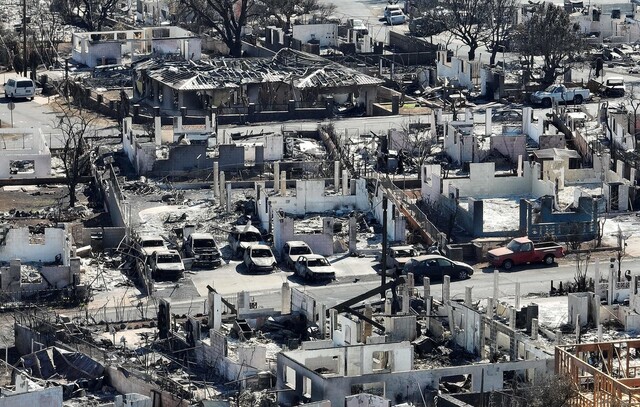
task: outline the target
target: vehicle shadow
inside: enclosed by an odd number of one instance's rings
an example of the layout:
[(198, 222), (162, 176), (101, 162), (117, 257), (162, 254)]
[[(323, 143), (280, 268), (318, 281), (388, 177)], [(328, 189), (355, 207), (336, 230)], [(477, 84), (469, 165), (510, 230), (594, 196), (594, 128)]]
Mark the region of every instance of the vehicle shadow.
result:
[(9, 102), (13, 102), (17, 104), (20, 103), (25, 103), (31, 101), (27, 98), (16, 98), (12, 99), (8, 97), (5, 97), (3, 93), (2, 96), (0, 98), (0, 104), (8, 104)]
[(322, 286), (330, 284), (333, 281), (328, 279), (322, 280), (308, 280), (301, 277), (297, 275), (292, 273), (286, 277), (288, 281), (304, 286)]
[(273, 271), (249, 271), (248, 267), (246, 266), (244, 262), (240, 262), (235, 268), (237, 273), (243, 275), (255, 275), (257, 276), (262, 275), (266, 275), (278, 272), (281, 270), (277, 269)]
[(483, 267), (479, 269), (482, 273), (493, 274), (495, 270), (497, 270), (502, 273), (509, 273), (522, 271), (526, 270), (547, 269), (559, 267), (559, 263), (555, 262), (551, 265), (548, 265), (541, 263), (521, 264), (523, 265), (514, 266), (509, 270), (499, 267), (488, 265)]

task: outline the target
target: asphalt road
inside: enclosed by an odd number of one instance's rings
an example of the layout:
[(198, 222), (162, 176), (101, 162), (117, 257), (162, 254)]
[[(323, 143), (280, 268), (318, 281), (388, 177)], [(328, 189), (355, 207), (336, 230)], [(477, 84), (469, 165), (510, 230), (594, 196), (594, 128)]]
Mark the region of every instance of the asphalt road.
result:
[[(56, 128), (58, 121), (59, 123), (58, 114), (53, 107), (54, 100), (44, 96), (36, 95), (33, 101), (30, 100), (17, 98), (13, 100), (4, 97), (4, 89), (3, 85), (9, 77), (18, 77), (14, 72), (0, 74), (0, 118), (0, 127), (29, 128), (40, 128), (45, 140), (51, 148), (62, 148), (63, 144), (63, 140), (61, 136), (61, 131)], [(113, 121), (105, 119), (100, 121), (94, 126), (95, 134), (93, 132), (87, 135), (90, 137), (114, 136), (118, 134), (118, 130)], [(13, 112), (9, 108), (9, 102), (13, 102), (14, 106)]]
[[(165, 282), (158, 284), (155, 298), (143, 299), (146, 316), (154, 318), (158, 298), (166, 298), (170, 300), (173, 314), (189, 314), (206, 313), (205, 308), (207, 285), (211, 285), (226, 298), (233, 302), (238, 292), (248, 291), (259, 308), (268, 308), (281, 309), (281, 287), (283, 282), (289, 282), (290, 286), (310, 294), (319, 303), (323, 303), (330, 307), (380, 286), (381, 277), (374, 269), (376, 262), (373, 258), (360, 259), (348, 257), (334, 262), (334, 267), (339, 271), (337, 280), (329, 283), (307, 284), (287, 271), (280, 271), (266, 275), (250, 275), (244, 273), (244, 268), (235, 261), (214, 270), (202, 270), (190, 272), (187, 278), (178, 283)], [(499, 272), (499, 299), (514, 301), (516, 290), (516, 282), (520, 282), (521, 304), (527, 304), (526, 297), (544, 297), (549, 293), (552, 282), (557, 289), (560, 282), (565, 283), (574, 279), (576, 267), (572, 260), (561, 260), (560, 264), (548, 267), (543, 265), (532, 265), (516, 267), (511, 272)], [(494, 268), (477, 268), (474, 275), (467, 280), (451, 282), (450, 293), (452, 299), (463, 299), (466, 287), (472, 287), (473, 301), (484, 300), (493, 296), (494, 282)], [(89, 314), (96, 314), (96, 319), (116, 321), (126, 319), (138, 320), (141, 307), (123, 306), (117, 309), (108, 305), (98, 312), (94, 305), (89, 304)], [(629, 269), (635, 274), (640, 274), (640, 259), (629, 258), (623, 260), (622, 267), (623, 271)], [(433, 282), (431, 286), (431, 294), (436, 299), (442, 299), (442, 282)], [(592, 262), (589, 267), (587, 277), (593, 278), (595, 274), (595, 266)], [(609, 266), (607, 262), (601, 262), (600, 269), (603, 273)], [(77, 313), (80, 317), (84, 316), (84, 311)], [(372, 299), (380, 298), (377, 294)]]

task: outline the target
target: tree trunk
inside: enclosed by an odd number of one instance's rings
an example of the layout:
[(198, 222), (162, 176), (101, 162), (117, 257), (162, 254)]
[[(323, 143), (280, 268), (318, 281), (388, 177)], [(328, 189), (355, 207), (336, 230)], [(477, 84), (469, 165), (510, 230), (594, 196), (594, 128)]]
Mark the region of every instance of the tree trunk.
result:
[(551, 68), (548, 68), (544, 69), (543, 67), (543, 72), (544, 74), (542, 80), (542, 84), (546, 86), (554, 83), (556, 78), (555, 69)]
[(492, 48), (490, 59), (490, 65), (493, 66), (495, 65), (495, 61), (497, 56), (497, 49), (495, 45)]
[(476, 45), (472, 45), (474, 46), (470, 46), (468, 54), (469, 61), (471, 61), (475, 60), (475, 55), (476, 49), (479, 47)]
[(70, 207), (74, 207), (77, 200), (76, 194), (75, 185), (68, 185), (69, 197), (69, 205)]
[(233, 57), (241, 57), (242, 55), (242, 43), (239, 37), (235, 39), (234, 39), (229, 48), (230, 48), (229, 54)]

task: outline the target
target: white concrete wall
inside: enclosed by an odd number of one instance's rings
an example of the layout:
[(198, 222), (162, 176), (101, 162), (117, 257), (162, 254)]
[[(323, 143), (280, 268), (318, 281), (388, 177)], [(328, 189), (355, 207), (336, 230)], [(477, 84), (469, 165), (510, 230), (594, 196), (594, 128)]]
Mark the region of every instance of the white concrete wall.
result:
[(361, 393), (355, 395), (349, 396), (345, 398), (345, 407), (391, 407), (391, 400), (383, 397), (366, 393)]
[[(324, 349), (297, 351), (287, 352), (287, 356), (303, 365), (307, 365), (307, 361), (323, 358), (326, 360), (332, 360), (342, 357), (347, 367), (346, 375), (343, 371), (337, 373), (340, 375), (349, 376), (359, 376), (374, 373), (373, 366), (373, 356), (374, 352), (389, 352), (390, 358), (390, 372), (404, 372), (413, 369), (413, 347), (409, 341), (388, 343), (346, 346)], [(337, 367), (342, 370), (343, 364), (338, 362)]]
[(221, 353), (219, 349), (211, 345), (210, 338), (197, 342), (195, 351), (197, 360), (200, 365), (205, 365), (214, 369), (217, 374), (229, 381), (236, 380), (255, 375), (262, 369), (259, 370), (246, 364), (243, 364), (235, 358), (235, 360), (226, 355)]
[(34, 406), (41, 407), (63, 407), (63, 390), (61, 386), (51, 386), (53, 387), (43, 388), (33, 391), (10, 394), (3, 389), (2, 392), (2, 397), (0, 397), (0, 407)]
[(316, 302), (314, 298), (296, 288), (292, 288), (291, 293), (291, 309), (292, 313), (299, 312), (305, 315), (308, 321), (312, 322), (316, 322)]
[(523, 133), (527, 135), (532, 138), (535, 142), (539, 143), (540, 139), (540, 135), (544, 134), (544, 121), (542, 117), (538, 117), (538, 112), (534, 111), (531, 107), (525, 107), (522, 109), (523, 119)]
[(309, 213), (319, 213), (341, 209), (350, 210), (354, 209), (366, 211), (370, 208), (365, 179), (350, 179), (352, 193), (348, 195), (327, 195), (324, 186), (324, 180), (297, 180), (295, 191), (288, 189), (286, 196), (272, 195), (267, 195), (266, 189), (262, 188), (256, 200), (257, 213), (264, 226), (268, 227), (268, 222), (273, 212), (281, 210), (289, 214), (302, 215)]
[[(40, 129), (12, 128), (10, 129), (0, 129), (0, 140), (3, 144), (2, 154), (0, 154), (0, 179), (24, 179), (45, 178), (51, 176), (51, 154), (48, 146)], [(15, 174), (10, 173), (11, 161), (25, 161), (23, 160), (34, 161), (34, 172), (23, 172)], [(21, 135), (24, 139), (24, 146), (21, 141), (11, 143), (4, 138), (8, 135), (14, 136)]]
[(262, 145), (264, 149), (263, 157), (264, 161), (273, 161), (282, 160), (284, 156), (284, 135), (280, 133), (274, 134), (265, 134), (258, 137), (254, 137), (235, 144), (247, 144)]
[[(569, 293), (568, 296), (568, 324), (571, 325), (579, 324), (582, 327), (588, 325), (589, 307), (589, 293)], [(576, 319), (577, 316), (580, 319)]]
[(117, 390), (120, 394), (138, 393), (150, 397), (155, 398), (154, 393), (159, 393), (160, 397), (159, 405), (168, 405), (178, 407), (188, 407), (192, 403), (162, 389), (148, 378), (136, 375), (131, 371), (127, 371), (119, 367), (113, 366), (107, 366), (105, 369), (105, 374), (111, 386)]
[(340, 314), (337, 317), (337, 329), (333, 331), (332, 337), (334, 346), (339, 347), (341, 346), (352, 345), (360, 343), (361, 335), (360, 322), (352, 320), (344, 315)]
[(442, 194), (448, 197), (455, 196), (462, 198), (470, 197), (475, 199), (521, 196), (531, 196), (538, 197), (554, 193), (554, 182), (539, 179), (540, 167), (538, 163), (524, 163), (522, 176), (495, 177), (495, 163), (470, 163), (470, 176), (466, 178), (457, 178), (441, 179), (441, 165), (424, 165), (422, 171), (422, 178), (421, 191), (423, 199), (433, 202), (438, 202), (440, 198), (440, 187), (442, 183)]
[(437, 52), (436, 62), (437, 76), (440, 77), (447, 78), (452, 81), (460, 83), (458, 85), (471, 89), (480, 84), (480, 71), (481, 63), (478, 61), (470, 61), (452, 55), (450, 63), (446, 61), (447, 50)]
[[(387, 216), (387, 239), (391, 242), (400, 242), (404, 243), (406, 240), (406, 234), (407, 232), (406, 227), (407, 223), (406, 219), (392, 200), (388, 199)], [(375, 194), (372, 198), (372, 205), (374, 216), (381, 225), (383, 222), (383, 213), (382, 202), (384, 193), (382, 188), (378, 188)]]
[(323, 228), (315, 233), (294, 233), (294, 219), (280, 216), (279, 214), (274, 214), (274, 219), (272, 223), (272, 228), (274, 240), (274, 248), (276, 253), (281, 254), (282, 246), (288, 241), (302, 241), (308, 244), (314, 253), (326, 256), (330, 256), (334, 254), (333, 226), (334, 222), (332, 218), (323, 218)]
[(129, 117), (124, 119), (123, 124), (123, 149), (133, 167), (135, 168), (137, 175), (144, 175), (152, 170), (156, 159), (156, 145), (151, 142), (140, 143), (132, 131), (132, 119)]
[(97, 66), (106, 64), (106, 61), (103, 62), (103, 58), (109, 58), (116, 59), (116, 63), (120, 65), (122, 58), (122, 43), (118, 41), (110, 41), (92, 42), (90, 37), (81, 37), (78, 39), (79, 43), (79, 48), (73, 47), (72, 59), (77, 62), (85, 65), (90, 68)]
[(293, 25), (292, 30), (293, 38), (302, 41), (304, 44), (313, 39), (318, 40), (321, 47), (334, 46), (338, 46), (338, 31), (337, 24), (302, 24), (300, 25)]
[[(200, 60), (201, 56), (201, 40), (188, 31), (178, 27), (147, 27), (142, 30), (131, 30), (72, 33), (72, 59), (91, 68), (103, 64), (101, 59), (104, 57), (116, 59), (118, 65), (122, 63), (122, 56), (126, 53), (136, 60), (155, 51), (160, 54), (180, 54), (186, 59)], [(160, 30), (164, 31), (169, 29), (169, 37), (161, 37), (155, 34)], [(101, 35), (101, 41), (91, 40), (91, 35)]]
[[(58, 254), (62, 255), (63, 259), (68, 258), (69, 244), (69, 238), (65, 230), (61, 228), (45, 228), (44, 241), (41, 243), (31, 243), (31, 236), (27, 227), (21, 228), (9, 229), (4, 245), (0, 245), (0, 261), (9, 261), (15, 259), (20, 259), (23, 263), (30, 262), (53, 262)], [(38, 238), (42, 238), (42, 235), (34, 235)]]

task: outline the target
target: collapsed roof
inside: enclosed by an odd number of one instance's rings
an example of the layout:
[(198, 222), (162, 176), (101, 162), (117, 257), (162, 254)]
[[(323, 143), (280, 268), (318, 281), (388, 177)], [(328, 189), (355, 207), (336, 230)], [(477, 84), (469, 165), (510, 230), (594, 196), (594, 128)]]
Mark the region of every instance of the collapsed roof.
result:
[(212, 90), (237, 88), (245, 84), (255, 84), (277, 82), (286, 82), (299, 89), (313, 88), (317, 87), (330, 88), (380, 84), (384, 81), (345, 67), (315, 55), (285, 48), (271, 58), (246, 58), (232, 59), (224, 58), (196, 61), (174, 60), (163, 58), (147, 59), (134, 65), (134, 69), (139, 73), (144, 73), (149, 77), (176, 90)]

